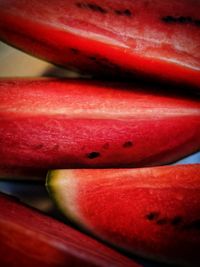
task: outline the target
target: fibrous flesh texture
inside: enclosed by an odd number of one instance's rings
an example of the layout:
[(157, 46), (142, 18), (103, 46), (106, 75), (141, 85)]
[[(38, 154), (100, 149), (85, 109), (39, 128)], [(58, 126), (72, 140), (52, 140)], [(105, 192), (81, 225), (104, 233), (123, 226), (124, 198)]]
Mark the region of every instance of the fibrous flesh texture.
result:
[(0, 195), (0, 262), (1, 266), (12, 267), (24, 267), (29, 266), (33, 267), (37, 266), (52, 267), (77, 267), (81, 266), (94, 267), (100, 267), (115, 266), (122, 267), (126, 266), (135, 267), (139, 267), (139, 265), (130, 260), (89, 237), (68, 226), (25, 206), (22, 204), (1, 194)]
[(171, 262), (186, 266), (199, 266), (200, 262), (199, 250), (200, 242), (200, 173), (200, 164), (168, 166), (156, 167), (138, 169), (110, 169), (56, 170), (49, 173), (47, 183), (48, 190), (60, 208), (66, 216), (92, 233), (102, 239), (126, 250), (140, 255), (162, 261)]
[(122, 73), (129, 76), (145, 75), (146, 79), (150, 77), (167, 81), (171, 81), (181, 84), (200, 88), (200, 2), (195, 0), (162, 0), (134, 0), (114, 0), (92, 0), (45, 0), (41, 1), (35, 0), (30, 1), (24, 0), (0, 0), (0, 39), (23, 50), (59, 65), (98, 75), (103, 73), (112, 76), (119, 77)]
[(34, 80), (12, 79), (8, 80), (2, 79), (0, 83), (0, 153), (1, 157), (0, 168), (0, 174), (5, 177), (40, 176), (45, 176), (46, 171), (53, 168), (96, 167), (109, 167), (146, 166), (162, 164), (171, 162), (196, 151), (200, 148), (200, 101), (193, 99), (174, 95), (170, 96), (162, 93), (143, 89), (137, 85), (120, 84), (67, 80), (46, 79)]

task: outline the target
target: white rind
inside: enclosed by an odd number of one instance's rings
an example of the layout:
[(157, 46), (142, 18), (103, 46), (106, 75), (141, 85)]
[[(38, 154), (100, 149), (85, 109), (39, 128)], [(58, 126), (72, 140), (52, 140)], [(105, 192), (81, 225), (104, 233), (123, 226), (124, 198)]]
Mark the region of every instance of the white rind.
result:
[(76, 201), (77, 193), (77, 183), (76, 179), (74, 175), (74, 170), (53, 170), (55, 171), (50, 171), (47, 176), (47, 183), (46, 185), (50, 195), (52, 195), (58, 207), (67, 218), (85, 228), (86, 224), (88, 228), (88, 221), (85, 225), (84, 220), (84, 218), (82, 217), (80, 212), (77, 206), (78, 201)]

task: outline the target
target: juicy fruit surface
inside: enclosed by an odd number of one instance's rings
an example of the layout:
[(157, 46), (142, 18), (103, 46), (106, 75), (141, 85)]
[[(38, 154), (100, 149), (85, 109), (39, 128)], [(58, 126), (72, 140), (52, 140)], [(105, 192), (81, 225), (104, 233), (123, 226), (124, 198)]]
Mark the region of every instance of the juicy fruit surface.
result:
[(48, 190), (65, 215), (75, 221), (75, 222), (99, 237), (115, 245), (134, 253), (137, 253), (144, 256), (191, 266), (197, 266), (200, 262), (199, 253), (200, 239), (199, 226), (200, 206), (199, 202), (200, 198), (200, 164), (193, 165), (171, 166), (138, 169), (86, 170), (56, 170), (49, 173), (47, 182)]
[(122, 267), (127, 266), (138, 267), (140, 266), (96, 241), (73, 229), (55, 220), (22, 205), (11, 199), (0, 194), (0, 262), (1, 266), (17, 267), (18, 266), (39, 266), (52, 267), (57, 266), (76, 267), (80, 266), (97, 267), (117, 266)]
[(32, 176), (45, 175), (45, 171), (50, 168), (89, 167), (143, 166), (168, 163), (200, 149), (200, 102), (191, 98), (176, 96), (169, 96), (160, 92), (151, 92), (134, 85), (79, 81), (67, 80), (59, 81), (55, 79), (33, 80), (1, 80), (0, 85), (0, 145), (1, 162), (0, 167), (0, 175), (6, 177), (16, 175), (16, 177), (26, 176), (29, 172)]
[(88, 1), (65, 1), (61, 0), (41, 1), (34, 0), (30, 2), (24, 0), (20, 1), (14, 0), (3, 0), (0, 4), (0, 38), (28, 52), (60, 65), (81, 69), (86, 72), (94, 72), (98, 75), (105, 70), (112, 75), (118, 76), (122, 73), (130, 74), (143, 74), (194, 86), (200, 87), (200, 36), (199, 32), (200, 26), (200, 2), (195, 0), (180, 0), (163, 1), (155, 0), (151, 1), (141, 0), (132, 1), (128, 0), (122, 1), (100, 0)]

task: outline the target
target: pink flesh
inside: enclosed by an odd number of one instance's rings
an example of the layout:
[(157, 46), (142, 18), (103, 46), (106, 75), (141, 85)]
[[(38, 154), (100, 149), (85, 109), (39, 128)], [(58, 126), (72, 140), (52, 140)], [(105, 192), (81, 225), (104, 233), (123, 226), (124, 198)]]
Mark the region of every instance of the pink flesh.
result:
[(61, 266), (72, 267), (86, 266), (90, 267), (94, 266), (98, 267), (117, 266), (122, 267), (126, 266), (139, 267), (139, 265), (127, 259), (96, 241), (77, 231), (57, 221), (22, 205), (0, 194), (0, 260), (1, 266), (18, 267), (34, 266), (55, 267)]
[(99, 74), (105, 71), (111, 75), (119, 76), (123, 73), (141, 74), (200, 88), (200, 16), (200, 2), (195, 0), (170, 0), (155, 0), (151, 1), (139, 0), (132, 1), (128, 0), (123, 1), (119, 0), (113, 1), (109, 0), (77, 1), (69, 0), (33, 1), (1, 0), (0, 5), (0, 38), (9, 43), (23, 50), (57, 64)]
[[(117, 119), (138, 118), (147, 118), (156, 119), (160, 117), (187, 116), (200, 116), (200, 104), (197, 96), (193, 99), (176, 94), (172, 92), (164, 92), (161, 88), (137, 84), (126, 83), (100, 82), (88, 80), (54, 79), (0, 79), (0, 112), (12, 115), (16, 113), (20, 116), (33, 115), (58, 115), (70, 118), (92, 118), (96, 119), (100, 118), (104, 119), (109, 118)], [(168, 89), (173, 90), (173, 88)]]
[(51, 168), (94, 167), (110, 167), (143, 166), (168, 163), (200, 149), (200, 105), (199, 101), (176, 96), (168, 96), (158, 92), (154, 94), (141, 89), (131, 90), (131, 86), (127, 85), (127, 89), (122, 89), (122, 85), (110, 84), (104, 85), (100, 83), (93, 82), (46, 80), (10, 80), (0, 81), (0, 153), (1, 157), (0, 170), (1, 176), (25, 176), (29, 171), (34, 176), (44, 174), (47, 169)]
[[(184, 263), (190, 266), (199, 266), (200, 262), (199, 250), (200, 244), (200, 175), (200, 164), (188, 165), (138, 169), (133, 170), (129, 169), (101, 170), (72, 170), (70, 174), (66, 173), (66, 178), (63, 171), (63, 186), (66, 179), (66, 189), (62, 189), (64, 198), (65, 191), (73, 195), (73, 200), (67, 208), (75, 220), (101, 238), (127, 250), (145, 256), (170, 262)], [(66, 208), (66, 203), (58, 203), (64, 211)], [(73, 215), (73, 206), (75, 211)]]
[[(135, 166), (159, 164), (173, 161), (198, 149), (200, 145), (199, 140), (200, 132), (199, 127), (199, 119), (194, 117), (182, 118), (183, 117), (153, 120), (136, 120), (132, 121), (126, 120), (120, 121), (108, 119), (104, 120), (78, 119), (67, 119), (57, 116), (31, 117), (33, 116), (19, 118), (8, 116), (0, 119), (1, 166), (8, 166), (42, 168), (42, 169), (83, 166), (88, 167), (111, 167), (132, 165)], [(101, 154), (91, 159), (89, 155), (94, 152)]]

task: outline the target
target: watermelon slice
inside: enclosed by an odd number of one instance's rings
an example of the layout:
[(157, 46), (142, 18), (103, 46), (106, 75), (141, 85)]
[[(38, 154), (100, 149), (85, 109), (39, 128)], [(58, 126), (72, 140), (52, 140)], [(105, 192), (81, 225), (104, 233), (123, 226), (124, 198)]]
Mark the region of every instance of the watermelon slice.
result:
[(137, 85), (119, 84), (83, 81), (48, 79), (33, 80), (29, 79), (1, 79), (0, 84), (0, 153), (1, 157), (0, 168), (0, 177), (15, 177), (30, 176), (35, 177), (46, 176), (46, 171), (53, 168), (96, 167), (117, 167), (158, 165), (171, 162), (200, 149), (200, 100), (175, 95), (171, 96), (161, 93), (144, 89)]
[(13, 200), (2, 194), (0, 194), (0, 265), (8, 267), (26, 267), (28, 266), (33, 267), (37, 266), (50, 267), (77, 267), (81, 266), (92, 267), (106, 267), (110, 266), (117, 267), (122, 267), (126, 266), (135, 267), (139, 267), (139, 265), (102, 244), (64, 224), (44, 215)]
[(125, 75), (132, 76), (145, 75), (146, 79), (152, 77), (200, 88), (200, 36), (199, 32), (200, 26), (200, 2), (195, 0), (153, 0), (149, 1), (143, 0), (114, 0), (45, 0), (41, 1), (37, 0), (0, 0), (0, 39), (10, 44), (34, 55), (59, 65), (97, 75), (104, 74), (117, 77)]
[(130, 252), (154, 259), (171, 263), (183, 264), (185, 266), (200, 266), (200, 257), (199, 253), (200, 241), (200, 164), (188, 165), (165, 166), (139, 169), (94, 169), (58, 170), (52, 171), (48, 174), (47, 185), (50, 194), (65, 215), (72, 220), (98, 237), (126, 250)]

